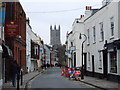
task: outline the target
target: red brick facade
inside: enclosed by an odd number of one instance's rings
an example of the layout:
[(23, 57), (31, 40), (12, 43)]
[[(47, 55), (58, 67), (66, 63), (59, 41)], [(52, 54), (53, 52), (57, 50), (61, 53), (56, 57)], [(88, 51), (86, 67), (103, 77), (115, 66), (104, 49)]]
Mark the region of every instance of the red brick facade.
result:
[(26, 71), (26, 15), (20, 3), (18, 2), (7, 2), (6, 5), (6, 11), (5, 22), (10, 20), (14, 22), (14, 21), (18, 21), (19, 23), (19, 27), (18, 31), (17, 29), (18, 33), (17, 35), (13, 37), (9, 36), (5, 33), (5, 43), (9, 46), (13, 53), (13, 60), (17, 60), (18, 64), (22, 66), (21, 67), (25, 70), (23, 71)]

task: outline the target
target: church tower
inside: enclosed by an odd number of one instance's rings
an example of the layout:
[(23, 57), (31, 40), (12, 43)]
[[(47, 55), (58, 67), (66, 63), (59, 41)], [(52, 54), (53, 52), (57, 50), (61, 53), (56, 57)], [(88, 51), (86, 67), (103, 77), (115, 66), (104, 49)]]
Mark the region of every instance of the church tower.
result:
[(50, 44), (54, 46), (56, 46), (61, 45), (60, 34), (60, 24), (57, 28), (55, 24), (53, 28), (51, 24), (50, 29)]

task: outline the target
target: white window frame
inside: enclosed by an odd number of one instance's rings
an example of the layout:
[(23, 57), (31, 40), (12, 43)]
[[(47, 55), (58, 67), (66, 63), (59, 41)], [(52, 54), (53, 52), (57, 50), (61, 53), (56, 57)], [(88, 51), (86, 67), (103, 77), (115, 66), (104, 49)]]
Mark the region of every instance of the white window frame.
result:
[(98, 61), (99, 59), (98, 64), (98, 68), (101, 69), (102, 69), (102, 51), (98, 51), (99, 55), (99, 57)]
[(87, 29), (87, 45), (91, 44), (90, 43), (90, 31), (91, 30)]
[[(110, 38), (113, 38), (114, 36), (115, 23), (114, 22), (114, 17), (111, 17), (110, 20)], [(112, 26), (112, 24), (113, 24), (113, 25)]]
[(96, 29), (94, 25), (93, 30), (93, 44), (96, 43)]
[(35, 50), (34, 54), (37, 55), (38, 55), (38, 46), (36, 44), (34, 47), (34, 52)]
[(99, 23), (100, 27), (100, 41), (104, 41), (104, 35), (103, 26), (103, 22), (101, 22)]
[[(111, 73), (117, 74), (119, 72), (116, 70), (116, 72), (111, 71), (112, 70), (112, 68), (115, 68), (112, 66), (113, 63), (111, 61), (114, 61), (114, 63), (116, 63), (117, 66), (116, 66), (116, 69), (118, 69), (117, 67), (118, 67), (118, 64), (117, 63), (118, 60), (117, 60), (117, 51), (116, 51), (116, 58), (114, 58), (114, 60), (111, 60), (111, 58), (110, 58), (111, 56), (110, 55), (111, 55), (111, 53), (113, 53), (114, 51), (111, 50), (111, 51), (109, 51), (109, 71)], [(113, 58), (112, 59), (113, 59)]]

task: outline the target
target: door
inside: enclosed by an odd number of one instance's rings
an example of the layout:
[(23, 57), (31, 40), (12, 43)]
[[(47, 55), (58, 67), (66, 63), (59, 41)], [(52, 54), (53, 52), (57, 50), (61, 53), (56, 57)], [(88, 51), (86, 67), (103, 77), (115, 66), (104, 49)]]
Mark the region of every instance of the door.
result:
[(76, 52), (74, 52), (74, 67), (76, 67)]
[(107, 58), (107, 50), (104, 50), (103, 53), (103, 72), (104, 78), (106, 78), (108, 73), (108, 69), (107, 65), (108, 67)]
[(86, 74), (87, 66), (87, 53), (84, 53), (84, 74)]
[(94, 78), (94, 55), (92, 55), (92, 75)]

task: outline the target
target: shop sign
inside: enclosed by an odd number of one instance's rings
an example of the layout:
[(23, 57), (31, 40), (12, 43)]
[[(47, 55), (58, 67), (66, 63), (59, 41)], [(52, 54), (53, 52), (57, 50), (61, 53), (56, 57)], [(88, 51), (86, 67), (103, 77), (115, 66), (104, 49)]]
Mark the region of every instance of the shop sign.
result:
[(18, 35), (19, 31), (19, 22), (14, 20), (15, 21), (5, 21), (5, 35), (8, 37), (16, 37), (14, 36)]

